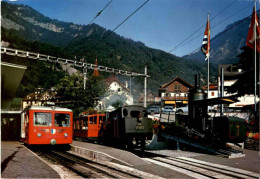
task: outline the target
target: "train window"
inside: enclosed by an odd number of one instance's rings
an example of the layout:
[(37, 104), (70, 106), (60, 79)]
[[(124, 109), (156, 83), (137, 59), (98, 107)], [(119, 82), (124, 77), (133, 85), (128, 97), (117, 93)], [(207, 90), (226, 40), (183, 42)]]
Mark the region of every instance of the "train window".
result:
[(80, 130), (78, 129), (80, 129), (79, 122), (80, 121), (76, 121), (76, 129)]
[(88, 128), (87, 120), (84, 120), (83, 123), (83, 130), (87, 130)]
[(35, 112), (34, 115), (34, 126), (52, 126), (52, 115), (51, 113)]
[(140, 117), (139, 114), (140, 116), (140, 111), (131, 111), (130, 113), (131, 117)]
[(94, 116), (94, 119), (93, 124), (97, 124), (97, 116)]
[(82, 123), (83, 122), (79, 121), (79, 127), (78, 125), (79, 128), (77, 129), (82, 130)]
[(128, 110), (126, 109), (123, 110), (123, 115), (126, 117), (128, 114)]
[(69, 127), (70, 125), (70, 116), (69, 114), (59, 113), (55, 113), (55, 118), (54, 120), (55, 126), (62, 127)]
[(93, 124), (93, 117), (90, 117), (89, 120), (89, 124)]
[(104, 117), (106, 116), (101, 116), (99, 117), (100, 123), (99, 121), (100, 124), (104, 122), (106, 118)]

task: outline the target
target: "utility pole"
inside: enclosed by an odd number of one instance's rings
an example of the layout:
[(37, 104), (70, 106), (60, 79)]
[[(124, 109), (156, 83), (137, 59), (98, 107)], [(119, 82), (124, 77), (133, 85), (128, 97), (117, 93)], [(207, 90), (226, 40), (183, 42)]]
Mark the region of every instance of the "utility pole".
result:
[(146, 103), (147, 91), (147, 68), (148, 64), (146, 62), (145, 67), (145, 71), (144, 84), (144, 107), (146, 108), (147, 107)]
[(87, 68), (83, 68), (84, 80), (84, 91), (86, 89), (86, 85), (87, 73)]
[[(221, 71), (221, 93), (220, 91), (221, 97), (224, 97), (224, 69), (222, 66)], [(222, 117), (224, 113), (224, 109), (223, 104), (221, 104), (220, 113), (220, 114)]]

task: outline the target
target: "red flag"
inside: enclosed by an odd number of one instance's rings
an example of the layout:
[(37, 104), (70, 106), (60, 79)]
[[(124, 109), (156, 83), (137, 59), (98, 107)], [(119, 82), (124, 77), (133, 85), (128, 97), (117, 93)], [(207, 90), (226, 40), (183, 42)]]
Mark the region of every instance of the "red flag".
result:
[[(260, 51), (259, 44), (259, 38), (260, 32), (259, 27), (258, 20), (255, 8), (255, 5), (254, 7), (251, 20), (249, 28), (248, 33), (246, 44), (248, 46), (254, 50), (255, 48), (255, 38), (256, 40), (257, 38), (256, 44), (256, 48), (258, 53)], [(255, 37), (255, 29), (256, 30), (256, 39)]]
[(204, 35), (203, 42), (201, 48), (202, 52), (206, 55), (205, 60), (206, 61), (207, 61), (209, 57), (210, 43), (210, 27), (209, 20), (208, 18), (207, 23)]

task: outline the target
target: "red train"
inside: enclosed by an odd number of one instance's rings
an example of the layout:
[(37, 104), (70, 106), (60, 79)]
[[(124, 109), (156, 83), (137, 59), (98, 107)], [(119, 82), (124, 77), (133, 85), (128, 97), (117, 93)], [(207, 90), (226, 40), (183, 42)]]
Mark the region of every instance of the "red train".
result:
[(79, 117), (74, 118), (74, 123), (73, 121), (74, 127), (74, 137), (86, 138), (91, 139), (95, 139), (95, 141), (98, 137), (98, 134), (101, 127), (102, 122), (105, 121), (105, 115), (104, 113), (102, 114), (92, 114)]
[(22, 114), (21, 127), (21, 141), (29, 145), (49, 144), (53, 145), (58, 144), (68, 144), (72, 143), (73, 133), (72, 125), (73, 123), (73, 115), (72, 110), (65, 108), (56, 107), (52, 106), (53, 107), (39, 106), (30, 106), (24, 110)]

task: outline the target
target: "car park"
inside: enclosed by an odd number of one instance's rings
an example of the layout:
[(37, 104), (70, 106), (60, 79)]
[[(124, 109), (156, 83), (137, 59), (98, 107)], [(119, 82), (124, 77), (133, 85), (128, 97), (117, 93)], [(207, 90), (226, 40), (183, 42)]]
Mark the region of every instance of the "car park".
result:
[(147, 108), (148, 114), (154, 113), (156, 114), (160, 113), (160, 107), (158, 106), (150, 106)]
[(163, 112), (168, 113), (173, 113), (174, 111), (174, 107), (172, 106), (165, 106), (163, 110)]
[(181, 107), (176, 108), (176, 113), (180, 114), (183, 113), (188, 113), (188, 104), (187, 106)]

